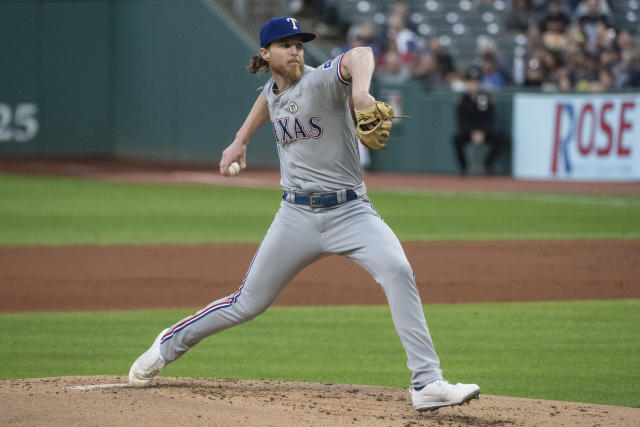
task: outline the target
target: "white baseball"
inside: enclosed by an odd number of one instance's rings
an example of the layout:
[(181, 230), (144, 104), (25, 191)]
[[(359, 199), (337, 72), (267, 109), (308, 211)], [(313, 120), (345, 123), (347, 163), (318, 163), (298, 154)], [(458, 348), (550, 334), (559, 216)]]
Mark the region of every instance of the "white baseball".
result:
[(239, 174), (240, 172), (240, 166), (238, 162), (232, 162), (228, 169), (230, 176), (234, 176)]

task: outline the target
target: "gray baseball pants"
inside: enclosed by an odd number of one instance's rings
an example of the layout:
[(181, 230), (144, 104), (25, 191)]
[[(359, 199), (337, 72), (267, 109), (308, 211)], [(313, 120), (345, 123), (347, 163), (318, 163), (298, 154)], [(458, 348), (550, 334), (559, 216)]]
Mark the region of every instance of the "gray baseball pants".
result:
[(376, 212), (366, 197), (361, 198), (331, 208), (315, 209), (282, 201), (274, 220), (256, 253), (242, 284), (234, 294), (213, 302), (195, 314), (180, 321), (167, 330), (161, 340), (161, 354), (167, 363), (175, 360), (201, 340), (216, 333), (249, 320), (264, 312), (275, 300), (284, 287), (306, 266), (328, 255), (335, 254), (347, 257), (370, 273), (381, 286), (388, 301), (394, 325), (406, 353), (413, 386), (422, 386), (443, 377), (438, 358), (429, 333), (412, 270), (400, 243), (394, 233)]

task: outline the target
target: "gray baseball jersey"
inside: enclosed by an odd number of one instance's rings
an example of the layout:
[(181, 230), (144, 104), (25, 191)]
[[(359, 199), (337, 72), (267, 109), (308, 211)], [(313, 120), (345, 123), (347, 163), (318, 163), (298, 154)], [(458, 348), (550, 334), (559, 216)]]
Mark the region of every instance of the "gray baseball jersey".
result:
[(340, 73), (341, 56), (316, 68), (306, 67), (300, 80), (280, 94), (275, 94), (273, 78), (264, 86), (262, 94), (266, 97), (280, 160), (283, 201), (252, 262), (240, 287), (235, 293), (215, 301), (195, 314), (184, 319), (164, 331), (161, 338), (160, 351), (166, 362), (172, 362), (202, 339), (223, 330), (251, 319), (266, 310), (298, 272), (311, 263), (328, 255), (337, 254), (347, 257), (368, 271), (385, 292), (390, 308), (394, 325), (406, 352), (408, 367), (412, 374), (412, 385), (418, 387), (442, 378), (439, 362), (429, 334), (412, 270), (399, 241), (393, 232), (376, 212), (366, 196), (359, 161), (357, 145), (348, 103), (350, 84)]
[(344, 188), (353, 188), (362, 184), (362, 172), (360, 167), (357, 143), (348, 104), (350, 85), (337, 73), (341, 56), (335, 60), (328, 61), (317, 69), (307, 66), (300, 81), (282, 93), (275, 94), (273, 77), (268, 81), (262, 92), (267, 101), (280, 161), (282, 189), (306, 193), (337, 191)]

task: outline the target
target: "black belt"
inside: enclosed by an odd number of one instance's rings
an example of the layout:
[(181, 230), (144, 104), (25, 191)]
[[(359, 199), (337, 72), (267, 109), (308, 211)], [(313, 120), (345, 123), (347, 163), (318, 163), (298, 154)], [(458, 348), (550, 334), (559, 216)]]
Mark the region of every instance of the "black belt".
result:
[(314, 208), (329, 207), (344, 203), (358, 198), (357, 194), (354, 190), (348, 189), (341, 198), (338, 192), (314, 194), (309, 195), (294, 193), (289, 193), (283, 191), (282, 199), (296, 204), (306, 205)]

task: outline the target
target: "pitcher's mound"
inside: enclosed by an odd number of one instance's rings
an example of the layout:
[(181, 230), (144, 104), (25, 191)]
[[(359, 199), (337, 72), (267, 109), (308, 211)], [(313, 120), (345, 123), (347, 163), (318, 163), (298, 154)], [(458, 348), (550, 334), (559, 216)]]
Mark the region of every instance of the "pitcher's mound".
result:
[(271, 381), (177, 378), (158, 377), (154, 386), (146, 389), (135, 389), (125, 386), (126, 377), (101, 376), (97, 377), (65, 377), (0, 381), (0, 400), (3, 406), (0, 416), (0, 424), (57, 425), (222, 425), (280, 426), (307, 425), (322, 426), (355, 425), (377, 426), (452, 425), (494, 426), (499, 425), (601, 425), (632, 426), (640, 419), (640, 409), (483, 395), (467, 405), (441, 409), (435, 412), (418, 413), (412, 407), (407, 390), (397, 388), (333, 384)]

